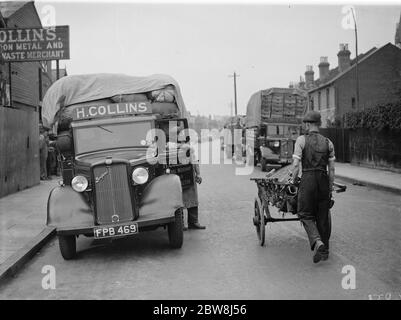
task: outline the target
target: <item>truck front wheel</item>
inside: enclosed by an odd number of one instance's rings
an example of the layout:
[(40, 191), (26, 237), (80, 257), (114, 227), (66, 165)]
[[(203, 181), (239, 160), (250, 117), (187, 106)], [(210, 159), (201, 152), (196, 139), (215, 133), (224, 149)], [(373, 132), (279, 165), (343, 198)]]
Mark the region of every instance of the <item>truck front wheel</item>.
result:
[(173, 223), (168, 224), (168, 232), (170, 247), (176, 249), (178, 249), (182, 247), (183, 243), (183, 209), (178, 209), (175, 214), (175, 219)]
[(76, 257), (76, 239), (75, 235), (69, 235), (67, 236), (63, 235), (59, 235), (58, 238), (60, 251), (62, 256), (65, 260), (70, 260)]

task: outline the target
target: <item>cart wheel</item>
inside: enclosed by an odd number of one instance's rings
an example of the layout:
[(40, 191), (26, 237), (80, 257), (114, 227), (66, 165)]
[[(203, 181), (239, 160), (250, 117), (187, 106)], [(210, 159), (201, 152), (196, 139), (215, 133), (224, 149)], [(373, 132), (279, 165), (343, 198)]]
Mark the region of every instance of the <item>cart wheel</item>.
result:
[(70, 235), (66, 236), (60, 235), (58, 237), (60, 251), (62, 256), (65, 260), (70, 260), (76, 257), (76, 239), (75, 235)]
[(258, 198), (255, 199), (254, 211), (254, 215), (253, 222), (255, 226), (260, 245), (263, 246), (265, 243), (265, 218), (262, 205), (261, 204)]
[(168, 224), (168, 232), (170, 247), (176, 249), (178, 249), (182, 247), (183, 243), (183, 213), (182, 209), (180, 209), (176, 211), (175, 216), (175, 221), (171, 223)]
[(264, 173), (265, 172), (267, 167), (267, 163), (266, 159), (262, 156), (261, 155), (261, 159), (260, 161), (261, 165), (261, 169)]

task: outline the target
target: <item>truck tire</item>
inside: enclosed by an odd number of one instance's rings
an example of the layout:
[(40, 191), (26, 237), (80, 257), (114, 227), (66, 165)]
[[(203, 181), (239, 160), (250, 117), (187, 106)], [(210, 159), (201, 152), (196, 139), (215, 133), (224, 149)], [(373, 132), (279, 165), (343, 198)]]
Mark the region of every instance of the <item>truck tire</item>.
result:
[(63, 235), (59, 235), (58, 238), (60, 251), (62, 256), (65, 260), (70, 260), (76, 257), (76, 239), (75, 235), (69, 235), (65, 236)]
[(260, 161), (261, 165), (261, 169), (264, 173), (266, 171), (267, 167), (267, 162), (265, 158), (263, 157), (262, 156)]
[(183, 211), (184, 210), (180, 209), (176, 211), (175, 216), (175, 221), (171, 223), (168, 224), (168, 231), (169, 241), (170, 247), (174, 249), (178, 249), (182, 247), (183, 243)]

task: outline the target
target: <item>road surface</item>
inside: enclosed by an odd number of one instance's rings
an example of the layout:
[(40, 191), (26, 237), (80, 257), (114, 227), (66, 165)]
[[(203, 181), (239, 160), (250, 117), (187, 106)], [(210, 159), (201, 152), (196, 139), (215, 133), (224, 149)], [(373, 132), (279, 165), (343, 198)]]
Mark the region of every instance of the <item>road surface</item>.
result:
[[(266, 231), (266, 245), (260, 248), (251, 220), (256, 189), (255, 183), (249, 180), (250, 176), (235, 176), (235, 165), (224, 164), (220, 165), (202, 165), (203, 184), (199, 186), (200, 202), (200, 221), (208, 227), (203, 231), (191, 230), (185, 232), (183, 249), (171, 250), (168, 245), (167, 231), (162, 229), (111, 242), (97, 242), (85, 237), (78, 239), (78, 259), (65, 262), (60, 255), (57, 240), (53, 240), (12, 279), (0, 286), (0, 299), (324, 299), (367, 299), (379, 294), (392, 294), (391, 299), (400, 299), (401, 289), (401, 276), (400, 265), (401, 257), (400, 242), (401, 200), (399, 196), (359, 186), (348, 185), (348, 192), (336, 195), (336, 203), (332, 212), (333, 226), (330, 257), (328, 261), (314, 264), (305, 233), (299, 222), (268, 224)], [(42, 289), (42, 268), (47, 265), (54, 266), (56, 273), (56, 289)], [(343, 289), (342, 280), (353, 267), (355, 271), (355, 289)], [(251, 177), (263, 177), (261, 170), (257, 167)], [(39, 201), (45, 201), (46, 195)]]

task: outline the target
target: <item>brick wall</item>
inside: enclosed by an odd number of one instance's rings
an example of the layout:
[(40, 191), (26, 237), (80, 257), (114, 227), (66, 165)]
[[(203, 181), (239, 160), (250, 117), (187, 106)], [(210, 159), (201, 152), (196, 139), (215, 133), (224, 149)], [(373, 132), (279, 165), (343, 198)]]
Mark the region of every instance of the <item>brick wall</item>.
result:
[[(328, 86), (316, 91), (311, 94), (311, 97), (313, 100), (314, 111), (318, 111), (321, 113), (322, 121), (322, 128), (326, 128), (329, 120), (329, 122), (333, 122), (335, 117), (335, 86)], [(321, 102), (319, 108), (319, 91), (320, 93), (320, 98)]]
[[(358, 69), (360, 88), (360, 109), (373, 107), (379, 104), (396, 101), (401, 98), (401, 50), (390, 44), (388, 44), (360, 64)], [(341, 116), (345, 113), (350, 111), (357, 110), (356, 103), (354, 109), (352, 106), (352, 98), (356, 98), (356, 93), (355, 88), (356, 84), (355, 75), (355, 67), (335, 82), (335, 86), (337, 91), (336, 115)]]

